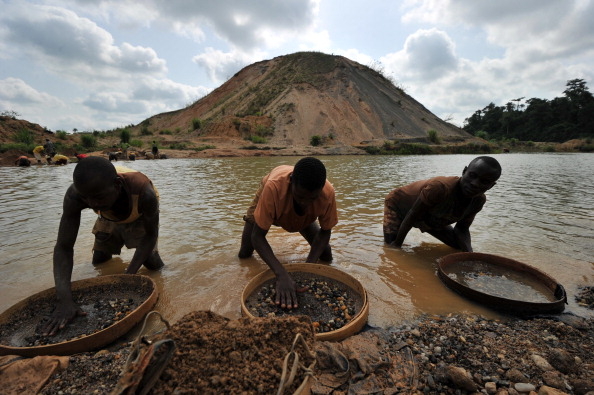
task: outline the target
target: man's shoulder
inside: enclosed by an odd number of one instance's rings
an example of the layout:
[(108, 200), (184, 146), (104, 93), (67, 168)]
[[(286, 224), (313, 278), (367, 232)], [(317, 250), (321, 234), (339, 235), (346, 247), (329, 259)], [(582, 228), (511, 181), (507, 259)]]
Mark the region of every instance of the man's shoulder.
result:
[(294, 166), (286, 165), (282, 165), (276, 167), (271, 170), (268, 176), (269, 181), (270, 180), (281, 179), (289, 177), (292, 172), (293, 172)]

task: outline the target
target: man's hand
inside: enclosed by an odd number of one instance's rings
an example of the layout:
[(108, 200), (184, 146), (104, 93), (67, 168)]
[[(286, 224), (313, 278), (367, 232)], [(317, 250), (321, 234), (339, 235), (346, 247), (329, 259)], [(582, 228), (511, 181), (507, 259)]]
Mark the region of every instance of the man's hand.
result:
[(297, 293), (302, 293), (308, 290), (307, 286), (305, 287), (297, 288), (296, 284), (292, 278), (288, 275), (277, 278), (276, 285), (276, 296), (275, 303), (282, 308), (289, 308), (287, 309), (298, 308)]
[(88, 315), (73, 301), (66, 303), (59, 303), (49, 318), (49, 321), (41, 327), (40, 331), (43, 336), (53, 336), (60, 330), (66, 327), (75, 317)]

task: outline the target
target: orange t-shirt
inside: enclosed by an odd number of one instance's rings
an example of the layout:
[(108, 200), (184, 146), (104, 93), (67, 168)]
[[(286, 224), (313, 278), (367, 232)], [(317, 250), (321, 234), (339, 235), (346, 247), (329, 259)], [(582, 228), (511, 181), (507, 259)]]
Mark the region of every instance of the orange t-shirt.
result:
[(318, 219), (322, 229), (329, 230), (336, 225), (338, 221), (337, 208), (334, 189), (331, 183), (327, 180), (319, 196), (307, 209), (304, 215), (298, 215), (294, 209), (290, 183), (290, 176), (293, 171), (293, 166), (283, 165), (275, 168), (262, 180), (263, 188), (254, 212), (254, 219), (257, 225), (267, 231), (272, 225), (279, 226), (290, 232), (300, 231)]

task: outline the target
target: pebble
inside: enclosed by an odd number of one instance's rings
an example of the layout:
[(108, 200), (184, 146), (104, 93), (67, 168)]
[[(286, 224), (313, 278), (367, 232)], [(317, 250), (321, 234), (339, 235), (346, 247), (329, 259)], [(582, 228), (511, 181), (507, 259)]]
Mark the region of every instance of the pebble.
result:
[(487, 393), (490, 394), (496, 394), (497, 390), (497, 386), (495, 382), (487, 382), (484, 387)]
[(541, 356), (537, 354), (532, 354), (531, 357), (536, 366), (540, 369), (544, 371), (549, 371), (554, 369), (551, 365), (546, 359)]
[(514, 387), (518, 392), (523, 393), (528, 393), (535, 390), (536, 389), (534, 385), (529, 383), (516, 383), (514, 386)]

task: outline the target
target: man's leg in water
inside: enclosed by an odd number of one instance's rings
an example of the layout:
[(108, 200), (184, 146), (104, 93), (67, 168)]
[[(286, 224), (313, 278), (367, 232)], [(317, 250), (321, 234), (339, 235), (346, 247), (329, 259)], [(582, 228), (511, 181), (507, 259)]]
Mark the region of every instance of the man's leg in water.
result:
[(240, 259), (248, 258), (253, 255), (254, 249), (252, 244), (251, 237), (254, 225), (254, 224), (245, 220), (244, 228), (242, 233), (241, 242), (241, 246), (238, 255)]
[[(300, 233), (307, 241), (311, 246), (315, 238), (319, 234), (320, 229), (319, 225), (315, 222), (313, 222), (300, 232)], [(333, 258), (331, 248), (329, 244), (324, 248), (324, 250), (320, 256), (320, 260), (328, 262), (331, 262)]]

